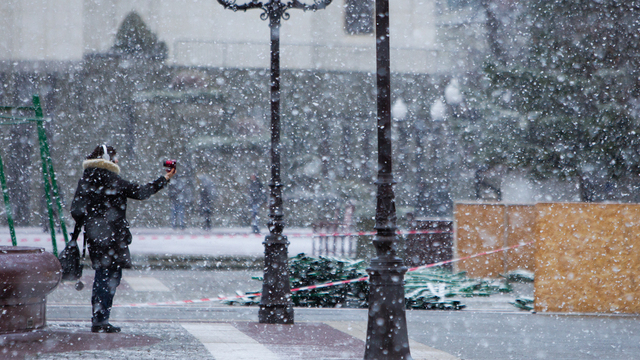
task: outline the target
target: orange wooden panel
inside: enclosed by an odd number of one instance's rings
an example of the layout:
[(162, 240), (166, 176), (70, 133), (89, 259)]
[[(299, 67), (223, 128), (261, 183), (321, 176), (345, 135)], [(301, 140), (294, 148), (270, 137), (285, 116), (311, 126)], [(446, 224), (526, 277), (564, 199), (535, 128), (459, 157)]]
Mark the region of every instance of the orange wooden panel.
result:
[[(525, 244), (534, 241), (535, 237), (534, 230), (536, 218), (536, 214), (534, 205), (507, 205), (507, 213), (509, 229), (507, 239), (507, 246), (511, 246), (521, 244)], [(530, 271), (534, 271), (534, 244), (520, 247), (506, 252), (507, 262), (507, 270), (525, 269)]]
[(536, 225), (535, 278), (535, 310), (540, 311), (559, 312), (640, 313), (640, 242), (638, 238), (640, 231), (640, 205), (632, 204), (554, 203), (542, 203), (536, 205), (537, 217)]
[[(500, 204), (472, 204), (456, 203), (454, 207), (455, 231), (454, 249), (456, 258), (463, 257), (503, 247), (505, 235), (505, 206)], [(460, 271), (466, 271), (469, 276), (474, 278), (487, 277), (497, 277), (504, 272), (504, 256), (500, 252), (455, 263), (455, 270)]]

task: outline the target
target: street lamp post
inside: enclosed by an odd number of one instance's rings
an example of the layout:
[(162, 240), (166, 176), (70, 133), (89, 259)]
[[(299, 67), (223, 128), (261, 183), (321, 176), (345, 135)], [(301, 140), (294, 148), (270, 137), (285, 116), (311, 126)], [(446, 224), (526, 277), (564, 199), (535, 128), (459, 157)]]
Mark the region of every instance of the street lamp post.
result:
[(270, 39), (271, 77), (270, 81), (271, 125), (271, 172), (269, 210), (269, 233), (263, 243), (265, 247), (264, 279), (259, 314), (259, 323), (286, 324), (293, 324), (294, 320), (293, 306), (290, 297), (290, 287), (287, 261), (288, 253), (287, 249), (288, 243), (286, 236), (282, 235), (284, 226), (283, 217), (282, 183), (280, 173), (280, 71), (279, 34), (281, 19), (287, 20), (290, 16), (287, 10), (296, 9), (316, 11), (324, 8), (330, 4), (332, 0), (316, 0), (310, 5), (294, 0), (284, 3), (279, 0), (270, 0), (266, 2), (254, 0), (244, 4), (237, 4), (235, 0), (217, 0), (224, 8), (236, 11), (245, 11), (249, 9), (259, 9), (264, 12), (259, 16), (263, 20), (269, 19)]
[(430, 189), (428, 189), (427, 216), (435, 218), (446, 219), (452, 217), (453, 205), (450, 194), (450, 180), (451, 152), (452, 144), (449, 144), (448, 123), (450, 116), (450, 111), (453, 106), (448, 104), (448, 97), (450, 101), (452, 96), (450, 91), (445, 91), (445, 98), (439, 98), (434, 101), (431, 107), (430, 112), (432, 123), (430, 129), (430, 150), (428, 154), (428, 160), (430, 164)]
[(411, 360), (406, 321), (404, 291), (404, 275), (407, 270), (402, 261), (396, 254), (398, 240), (396, 222), (395, 196), (393, 191), (392, 154), (391, 123), (389, 20), (389, 0), (376, 0), (376, 58), (377, 92), (378, 162), (377, 201), (375, 220), (375, 228), (377, 232), (373, 240), (377, 257), (372, 259), (368, 269), (370, 286), (368, 320), (365, 355), (364, 360), (400, 359)]

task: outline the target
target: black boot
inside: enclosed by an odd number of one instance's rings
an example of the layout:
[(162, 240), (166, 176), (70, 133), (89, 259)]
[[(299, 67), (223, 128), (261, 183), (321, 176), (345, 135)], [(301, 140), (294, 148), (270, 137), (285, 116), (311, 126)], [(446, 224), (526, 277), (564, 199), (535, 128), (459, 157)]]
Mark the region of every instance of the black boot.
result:
[(121, 330), (121, 328), (112, 325), (107, 323), (108, 324), (98, 325), (93, 325), (91, 329), (91, 332), (96, 333), (119, 333)]

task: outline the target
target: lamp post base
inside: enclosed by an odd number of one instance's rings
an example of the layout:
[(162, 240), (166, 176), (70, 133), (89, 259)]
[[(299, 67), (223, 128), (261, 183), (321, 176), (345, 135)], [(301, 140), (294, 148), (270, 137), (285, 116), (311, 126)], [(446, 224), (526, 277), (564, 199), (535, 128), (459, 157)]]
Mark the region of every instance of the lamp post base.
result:
[(266, 236), (264, 243), (265, 251), (264, 277), (259, 314), (259, 322), (271, 324), (294, 324), (294, 314), (293, 305), (290, 298), (290, 287), (288, 265), (288, 253), (287, 249), (288, 243), (286, 236), (270, 234)]
[(402, 260), (394, 257), (382, 257), (372, 260), (371, 266), (367, 270), (370, 276), (370, 281), (368, 324), (366, 346), (364, 360), (412, 360), (410, 353), (405, 312), (405, 303), (403, 279), (407, 269), (403, 265)]
[(294, 311), (292, 305), (260, 305), (259, 314), (259, 323), (274, 324), (286, 324), (290, 325), (294, 324)]

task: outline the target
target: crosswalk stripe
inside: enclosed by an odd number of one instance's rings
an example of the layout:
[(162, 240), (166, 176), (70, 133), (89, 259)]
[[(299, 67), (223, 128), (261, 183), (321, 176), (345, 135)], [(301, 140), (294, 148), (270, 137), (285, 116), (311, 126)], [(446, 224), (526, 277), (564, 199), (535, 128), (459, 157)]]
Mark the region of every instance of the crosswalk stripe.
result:
[[(458, 358), (450, 354), (440, 350), (432, 348), (409, 338), (410, 349), (413, 360), (459, 360)], [(367, 323), (366, 321), (325, 321), (324, 323), (334, 328), (366, 342)]]
[(238, 330), (232, 324), (216, 323), (212, 324), (194, 323), (182, 323), (181, 325), (202, 343), (216, 360), (279, 360), (278, 356), (272, 352), (255, 340)]
[(126, 276), (122, 279), (135, 291), (141, 291), (139, 292), (147, 291), (170, 292), (170, 289), (157, 279), (153, 277), (138, 277)]

